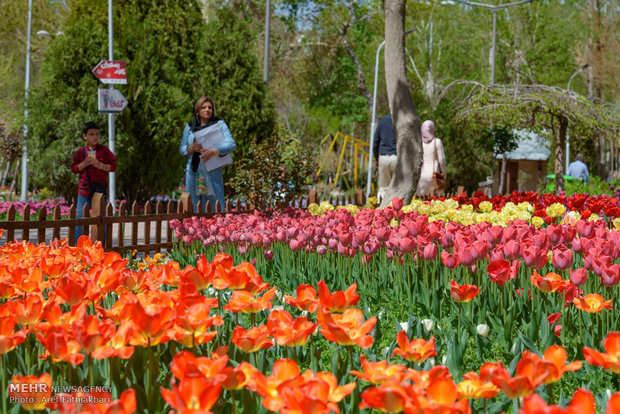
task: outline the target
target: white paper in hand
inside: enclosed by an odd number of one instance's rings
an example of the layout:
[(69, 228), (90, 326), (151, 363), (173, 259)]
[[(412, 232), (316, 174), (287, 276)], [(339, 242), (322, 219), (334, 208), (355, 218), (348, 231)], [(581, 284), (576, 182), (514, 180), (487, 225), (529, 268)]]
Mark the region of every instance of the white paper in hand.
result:
[[(215, 149), (221, 145), (225, 140), (220, 127), (217, 123), (194, 133), (196, 142), (200, 144), (205, 149)], [(220, 168), (226, 165), (232, 164), (233, 160), (230, 154), (221, 157), (219, 156), (213, 156), (207, 162), (201, 161), (207, 171), (212, 171), (218, 168)]]

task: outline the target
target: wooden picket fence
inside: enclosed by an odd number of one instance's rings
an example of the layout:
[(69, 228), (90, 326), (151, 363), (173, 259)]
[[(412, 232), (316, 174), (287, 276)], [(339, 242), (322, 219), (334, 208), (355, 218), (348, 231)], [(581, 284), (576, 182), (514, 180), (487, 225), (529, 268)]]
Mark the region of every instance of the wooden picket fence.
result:
[[(181, 220), (192, 217), (211, 217), (217, 214), (235, 214), (250, 213), (254, 211), (254, 207), (251, 203), (239, 200), (235, 202), (227, 201), (223, 209), (216, 202), (215, 213), (211, 212), (211, 206), (207, 202), (206, 213), (194, 213), (189, 193), (183, 193), (178, 202), (169, 201), (165, 203), (160, 201), (155, 203), (147, 202), (144, 206), (144, 211), (140, 213), (138, 204), (134, 202), (130, 208), (125, 201), (119, 203), (116, 215), (111, 204), (104, 205), (105, 201), (101, 194), (97, 194), (93, 197), (92, 208), (84, 207), (82, 218), (76, 219), (76, 205), (71, 205), (68, 219), (61, 219), (60, 207), (56, 206), (52, 212), (52, 219), (48, 220), (46, 208), (40, 210), (37, 217), (32, 217), (29, 206), (24, 207), (21, 221), (16, 221), (16, 209), (11, 205), (5, 221), (0, 221), (0, 229), (5, 230), (2, 239), (6, 241), (21, 240), (33, 241), (44, 243), (54, 239), (68, 238), (70, 246), (75, 244), (76, 228), (83, 227), (83, 235), (89, 235), (92, 241), (100, 241), (106, 250), (122, 252), (126, 251), (149, 252), (173, 249), (175, 241), (173, 232), (169, 225), (170, 220)], [(326, 201), (335, 206), (353, 204), (361, 206), (367, 202), (363, 190), (358, 190), (354, 196), (322, 197), (313, 189), (306, 196), (295, 199), (285, 204), (278, 204), (280, 208), (291, 206), (297, 208), (307, 208), (308, 204)], [(204, 211), (200, 202), (197, 207), (197, 211)], [(459, 194), (449, 194), (445, 196), (454, 196)], [(30, 237), (33, 232), (37, 235)]]

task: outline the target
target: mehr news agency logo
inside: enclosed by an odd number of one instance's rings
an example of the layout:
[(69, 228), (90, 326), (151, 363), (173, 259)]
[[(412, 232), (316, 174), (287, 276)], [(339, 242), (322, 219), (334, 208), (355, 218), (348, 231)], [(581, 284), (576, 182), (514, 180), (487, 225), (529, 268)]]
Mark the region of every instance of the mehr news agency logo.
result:
[(27, 405), (55, 404), (60, 403), (83, 404), (108, 404), (112, 402), (111, 394), (114, 388), (114, 385), (87, 385), (83, 386), (69, 385), (52, 385), (45, 383), (12, 383), (8, 385), (9, 402), (14, 404)]

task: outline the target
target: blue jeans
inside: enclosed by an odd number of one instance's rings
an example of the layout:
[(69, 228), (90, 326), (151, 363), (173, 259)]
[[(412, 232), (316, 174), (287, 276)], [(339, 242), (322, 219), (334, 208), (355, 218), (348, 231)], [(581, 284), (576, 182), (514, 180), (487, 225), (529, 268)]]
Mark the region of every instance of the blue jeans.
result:
[[(89, 209), (92, 209), (91, 199), (80, 195), (78, 195), (77, 201), (77, 205), (76, 218), (78, 219), (83, 217), (83, 208), (86, 203), (89, 207)], [(82, 226), (76, 226), (75, 242), (77, 245), (77, 241), (82, 234), (83, 230)], [(105, 240), (106, 231), (104, 227), (104, 238)], [(105, 199), (104, 205), (108, 204), (107, 203), (107, 199)], [(105, 214), (105, 209), (104, 212)]]
[(215, 194), (210, 196), (202, 195), (198, 196), (196, 193), (196, 174), (190, 170), (186, 170), (185, 179), (186, 189), (190, 194), (194, 210), (194, 212), (198, 212), (197, 207), (198, 201), (202, 201), (203, 213), (206, 206), (207, 201), (211, 201), (211, 211), (215, 213), (215, 204), (218, 199), (223, 211), (224, 207), (224, 189), (222, 172), (221, 168), (208, 173), (212, 183)]
[[(83, 208), (86, 204), (91, 208), (92, 208), (91, 199), (88, 198), (81, 195), (78, 195), (77, 201), (77, 205), (76, 218), (78, 219), (83, 217)], [(76, 226), (75, 242), (77, 245), (77, 241), (82, 234), (83, 232), (82, 226)]]

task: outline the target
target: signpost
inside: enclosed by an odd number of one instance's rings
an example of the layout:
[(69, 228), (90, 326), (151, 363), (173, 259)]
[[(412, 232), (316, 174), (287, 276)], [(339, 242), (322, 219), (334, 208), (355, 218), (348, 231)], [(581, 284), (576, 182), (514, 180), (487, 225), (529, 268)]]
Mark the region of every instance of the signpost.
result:
[(128, 102), (127, 100), (119, 90), (115, 89), (106, 89), (98, 88), (98, 112), (100, 113), (115, 114), (119, 113), (127, 106)]
[[(108, 126), (109, 148), (111, 152), (115, 154), (115, 128), (114, 115), (120, 113), (128, 104), (127, 100), (120, 91), (114, 89), (114, 84), (127, 84), (126, 61), (113, 60), (112, 14), (112, 0), (108, 0), (108, 12), (109, 60), (101, 60), (92, 71), (95, 76), (103, 83), (110, 86), (106, 89), (98, 89), (98, 109), (99, 113), (108, 113)], [(109, 200), (115, 208), (116, 194), (116, 187), (115, 172), (109, 172)]]
[(126, 69), (126, 61), (108, 60), (101, 60), (96, 67), (92, 71), (95, 75), (102, 83), (107, 84), (127, 84)]

